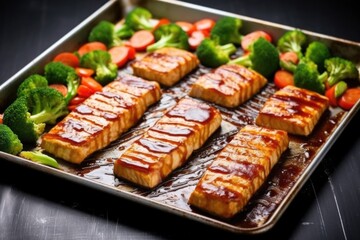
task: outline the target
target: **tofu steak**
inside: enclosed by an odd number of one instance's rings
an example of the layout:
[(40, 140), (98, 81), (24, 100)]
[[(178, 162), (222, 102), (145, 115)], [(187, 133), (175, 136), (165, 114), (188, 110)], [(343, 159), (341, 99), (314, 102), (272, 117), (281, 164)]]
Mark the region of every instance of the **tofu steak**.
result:
[(281, 155), (288, 147), (289, 142), (287, 132), (280, 130), (274, 130), (251, 125), (247, 125), (239, 131), (229, 143), (218, 155), (207, 169), (190, 196), (189, 200), (189, 204), (213, 215), (223, 218), (230, 218), (242, 210), (256, 191), (260, 188), (269, 174), (272, 168), (277, 162)]
[(48, 132), (42, 136), (41, 145), (43, 149), (57, 157), (73, 163), (79, 164), (87, 157), (94, 152), (105, 147), (134, 125), (142, 116), (148, 107), (158, 101), (161, 96), (161, 90), (158, 82), (151, 82), (131, 75), (123, 74), (116, 80), (110, 83), (104, 87), (102, 92), (96, 92), (87, 99)]
[(117, 177), (126, 179), (138, 185), (148, 188), (153, 188), (163, 181), (172, 171), (185, 163), (194, 150), (198, 149), (205, 143), (208, 138), (220, 125), (222, 120), (220, 112), (215, 108), (197, 100), (189, 98), (183, 98), (171, 109), (152, 127), (139, 139), (134, 142), (115, 162), (114, 167), (114, 172)]

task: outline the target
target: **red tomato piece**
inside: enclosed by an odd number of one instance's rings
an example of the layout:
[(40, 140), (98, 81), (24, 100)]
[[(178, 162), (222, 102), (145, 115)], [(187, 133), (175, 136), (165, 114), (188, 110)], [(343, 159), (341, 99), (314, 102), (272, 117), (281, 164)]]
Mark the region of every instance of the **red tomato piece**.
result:
[(92, 95), (92, 94), (96, 92), (95, 91), (89, 87), (85, 85), (80, 84), (77, 90), (77, 92), (78, 96), (82, 97), (87, 98)]
[(81, 85), (84, 85), (90, 88), (95, 92), (102, 91), (102, 85), (93, 78), (91, 77), (82, 77), (81, 80)]
[(76, 96), (70, 100), (69, 105), (69, 106), (71, 105), (76, 106), (83, 102), (86, 98), (84, 97)]

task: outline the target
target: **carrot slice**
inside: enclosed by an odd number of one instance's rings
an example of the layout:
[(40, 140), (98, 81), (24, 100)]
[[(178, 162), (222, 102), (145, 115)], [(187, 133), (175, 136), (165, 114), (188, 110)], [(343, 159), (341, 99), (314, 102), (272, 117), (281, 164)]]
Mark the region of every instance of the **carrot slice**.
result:
[(109, 49), (108, 52), (110, 53), (113, 64), (114, 63), (119, 67), (121, 67), (125, 65), (127, 63), (128, 59), (129, 52), (129, 48), (125, 46), (117, 46)]
[(68, 91), (67, 86), (66, 86), (63, 84), (51, 84), (47, 85), (51, 88), (52, 88), (60, 92), (64, 97), (66, 96)]
[(189, 22), (183, 21), (176, 21), (175, 24), (179, 25), (187, 34), (189, 37), (192, 33), (192, 32), (196, 30), (195, 25)]
[(288, 85), (294, 85), (294, 79), (293, 74), (287, 71), (283, 70), (279, 70), (275, 73), (274, 78), (274, 83), (276, 87), (281, 88), (282, 88)]
[(152, 32), (147, 30), (141, 30), (136, 32), (135, 32), (129, 41), (131, 46), (137, 51), (145, 51), (147, 47), (155, 42), (155, 38)]
[(280, 60), (287, 62), (291, 62), (295, 64), (298, 64), (299, 60), (299, 59), (298, 55), (294, 52), (290, 52), (292, 51), (288, 52), (285, 52), (280, 54)]
[(360, 88), (348, 88), (340, 98), (338, 101), (338, 105), (342, 108), (346, 110), (350, 110), (356, 103), (360, 98)]
[(158, 19), (158, 20), (153, 30), (153, 31), (155, 30), (162, 25), (165, 25), (170, 23), (170, 20), (166, 18), (160, 18), (162, 19)]
[(93, 78), (91, 77), (82, 77), (81, 80), (81, 85), (84, 85), (90, 88), (96, 92), (98, 91), (102, 91), (102, 85)]
[(79, 68), (75, 68), (75, 70), (76, 74), (80, 77), (89, 77), (93, 75), (95, 71), (93, 69), (78, 67)]
[(87, 98), (92, 95), (92, 94), (96, 92), (95, 91), (89, 87), (85, 85), (81, 84), (80, 84), (77, 90), (77, 92), (78, 96), (82, 97)]
[(60, 62), (64, 64), (72, 67), (75, 68), (79, 66), (79, 59), (74, 53), (68, 52), (63, 52), (59, 54), (55, 56), (56, 57), (52, 60), (56, 62)]
[(3, 122), (3, 114), (0, 114), (0, 124), (4, 123)]
[(188, 41), (189, 45), (192, 50), (196, 50), (197, 48), (200, 44), (203, 39), (206, 38), (206, 31), (194, 31), (188, 39)]
[(204, 30), (210, 32), (211, 30), (214, 26), (216, 22), (215, 20), (208, 18), (203, 18), (205, 19), (201, 19), (195, 22), (194, 23), (195, 29), (198, 30)]
[(98, 42), (94, 41), (96, 42), (90, 42), (86, 43), (83, 45), (78, 49), (78, 54), (81, 56), (91, 51), (98, 50), (102, 50), (106, 51), (107, 50), (107, 46), (103, 43), (102, 42)]
[(255, 31), (248, 34), (242, 37), (241, 44), (242, 48), (246, 51), (248, 51), (251, 44), (259, 38), (262, 37), (266, 39), (267, 41), (271, 42), (272, 40), (272, 38), (269, 33), (262, 31), (258, 30), (260, 31)]

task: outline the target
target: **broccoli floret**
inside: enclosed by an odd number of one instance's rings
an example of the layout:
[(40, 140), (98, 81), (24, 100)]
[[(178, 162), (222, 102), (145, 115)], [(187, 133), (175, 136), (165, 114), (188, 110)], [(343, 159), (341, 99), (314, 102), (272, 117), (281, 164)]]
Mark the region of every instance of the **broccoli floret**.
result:
[(21, 151), (19, 155), (19, 156), (35, 162), (49, 166), (56, 168), (59, 168), (59, 165), (57, 161), (53, 158), (45, 154), (40, 151), (36, 150), (32, 151)]
[(324, 94), (325, 89), (325, 85), (324, 82), (328, 76), (326, 71), (320, 75), (317, 69), (317, 65), (313, 62), (309, 60), (306, 61), (303, 61), (299, 63), (294, 73), (294, 82), (295, 86), (317, 92), (321, 94)]
[(241, 42), (241, 35), (239, 31), (242, 26), (242, 22), (240, 19), (228, 16), (227, 16), (220, 18), (216, 23), (212, 29), (210, 34), (210, 38), (219, 37), (219, 44), (224, 45), (230, 43), (236, 44), (240, 44)]
[(151, 30), (155, 27), (156, 23), (152, 20), (152, 15), (150, 11), (144, 8), (140, 7), (136, 7), (127, 14), (125, 18), (125, 24), (135, 31), (140, 30)]
[(27, 92), (33, 89), (40, 87), (46, 87), (48, 86), (48, 82), (47, 80), (44, 76), (37, 74), (33, 74), (26, 78), (19, 86), (17, 90), (17, 97), (27, 94)]
[(340, 81), (340, 80), (351, 79), (355, 79), (359, 78), (359, 72), (354, 63), (348, 60), (338, 57), (334, 57), (325, 60), (324, 65), (329, 75), (328, 80), (327, 78), (327, 83), (331, 86)]
[(122, 45), (122, 38), (128, 38), (132, 36), (134, 32), (131, 28), (126, 25), (123, 25), (117, 29), (115, 29), (115, 25), (109, 21), (103, 20), (98, 23), (91, 31), (88, 38), (89, 42), (99, 41), (100, 42), (104, 43), (109, 48)]
[(322, 73), (325, 70), (324, 65), (324, 61), (332, 56), (331, 55), (329, 48), (323, 43), (318, 41), (314, 41), (309, 44), (310, 45), (306, 48), (305, 57), (308, 59), (314, 62), (318, 67), (318, 71)]
[(196, 51), (197, 56), (199, 59), (202, 65), (214, 68), (219, 66), (225, 64), (230, 61), (229, 55), (230, 55), (236, 52), (236, 48), (234, 44), (230, 43), (223, 45), (219, 45), (219, 43), (218, 38), (212, 39), (206, 38), (201, 42)]
[(16, 99), (12, 104), (8, 106), (4, 112), (3, 123), (9, 126), (15, 134), (17, 134), (19, 138), (22, 142), (35, 143), (44, 130), (47, 123), (51, 124), (55, 124), (58, 118), (67, 114), (68, 112), (65, 100), (62, 94), (56, 90), (51, 88), (37, 88), (29, 91), (27, 94)]
[(67, 94), (65, 98), (66, 103), (70, 103), (68, 102), (77, 94), (77, 90), (80, 83), (80, 80), (75, 71), (72, 67), (66, 65), (60, 62), (51, 62), (46, 65), (45, 66), (45, 77), (47, 80), (49, 84), (63, 84), (67, 86)]
[(87, 68), (90, 68), (94, 70), (96, 75), (95, 78), (100, 84), (105, 85), (113, 80), (117, 77), (117, 72), (118, 68), (117, 65), (112, 62), (111, 56), (107, 51), (99, 50), (94, 50), (83, 55), (80, 59), (80, 66)]
[(284, 52), (294, 52), (298, 54), (299, 58), (303, 57), (302, 50), (303, 46), (306, 44), (307, 38), (305, 34), (300, 30), (299, 29), (295, 29), (286, 32), (278, 39), (277, 46), (278, 50), (283, 53)]
[(262, 37), (260, 37), (251, 45), (250, 50), (250, 54), (242, 56), (238, 58), (232, 60), (228, 63), (239, 64), (250, 68), (258, 72), (266, 77), (270, 77), (279, 67), (279, 53), (273, 44), (269, 42)]
[(23, 146), (17, 135), (6, 125), (4, 124), (0, 124), (0, 151), (2, 151), (11, 154), (17, 155), (23, 148)]
[(183, 49), (187, 50), (189, 48), (188, 37), (188, 36), (184, 30), (178, 25), (174, 23), (170, 23), (168, 24), (162, 25), (155, 30), (154, 33), (155, 40), (156, 42), (151, 45), (150, 44), (147, 48), (148, 53), (164, 47), (171, 47)]

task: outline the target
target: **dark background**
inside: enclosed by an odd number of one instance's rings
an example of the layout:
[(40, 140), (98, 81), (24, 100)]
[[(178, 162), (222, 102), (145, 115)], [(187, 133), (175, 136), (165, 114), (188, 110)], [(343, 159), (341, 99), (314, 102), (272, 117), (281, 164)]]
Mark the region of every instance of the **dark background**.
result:
[[(360, 239), (360, 147), (359, 128), (360, 116), (359, 112), (347, 127), (273, 229), (264, 234), (254, 236), (236, 235), (138, 204), (26, 168), (0, 159), (0, 239), (181, 239), (194, 238), (199, 235), (205, 239)], [(4, 82), (106, 2), (105, 0), (64, 0), (60, 1), (42, 0), (31, 0), (27, 1), (1, 1), (0, 9), (0, 83)], [(269, 1), (241, 0), (237, 1), (227, 0), (192, 0), (185, 1), (197, 4), (304, 29), (353, 41), (360, 42), (360, 13), (355, 1), (283, 1), (277, 0)]]

